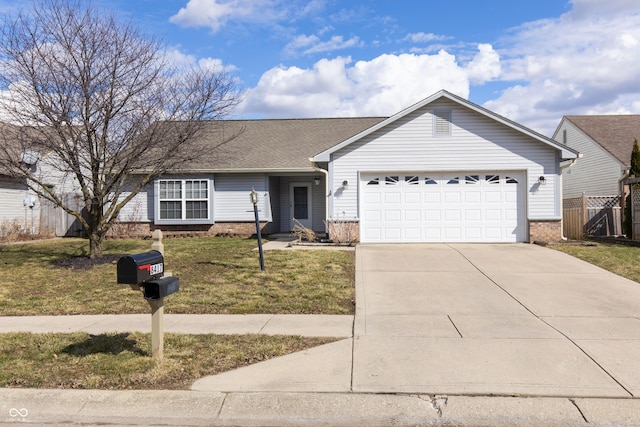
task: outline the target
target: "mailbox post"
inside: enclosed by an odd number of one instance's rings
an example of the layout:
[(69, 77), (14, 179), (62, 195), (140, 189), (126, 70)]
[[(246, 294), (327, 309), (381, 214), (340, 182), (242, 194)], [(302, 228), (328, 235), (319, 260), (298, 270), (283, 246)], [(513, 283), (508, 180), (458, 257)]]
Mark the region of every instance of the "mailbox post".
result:
[(121, 284), (129, 284), (132, 289), (141, 290), (144, 298), (150, 304), (152, 317), (152, 359), (157, 360), (163, 359), (163, 331), (164, 297), (179, 291), (179, 278), (169, 275), (165, 276), (162, 240), (162, 234), (160, 230), (156, 230), (153, 235), (154, 242), (152, 251), (120, 257), (117, 264), (117, 281)]

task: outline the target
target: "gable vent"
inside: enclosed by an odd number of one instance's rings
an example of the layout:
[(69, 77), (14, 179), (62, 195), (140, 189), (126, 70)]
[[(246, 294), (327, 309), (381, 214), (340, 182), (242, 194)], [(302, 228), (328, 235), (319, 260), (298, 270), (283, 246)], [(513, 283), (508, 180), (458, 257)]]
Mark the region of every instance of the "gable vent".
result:
[(439, 136), (444, 135), (451, 135), (451, 111), (447, 110), (434, 111), (435, 121), (435, 125), (434, 127), (435, 131), (435, 135)]

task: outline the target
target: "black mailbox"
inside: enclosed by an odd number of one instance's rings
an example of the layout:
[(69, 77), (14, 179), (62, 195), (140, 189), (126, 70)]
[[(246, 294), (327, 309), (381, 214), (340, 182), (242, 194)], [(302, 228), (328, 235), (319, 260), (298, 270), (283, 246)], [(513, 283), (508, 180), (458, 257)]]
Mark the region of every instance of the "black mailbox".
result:
[(158, 251), (152, 250), (152, 251), (124, 256), (119, 259), (117, 265), (117, 282), (121, 284), (128, 284), (135, 285), (144, 283), (152, 279), (156, 279), (163, 275), (164, 271), (164, 259), (162, 254)]
[(147, 281), (143, 285), (143, 295), (146, 300), (159, 300), (178, 291), (179, 289), (179, 277), (164, 277)]

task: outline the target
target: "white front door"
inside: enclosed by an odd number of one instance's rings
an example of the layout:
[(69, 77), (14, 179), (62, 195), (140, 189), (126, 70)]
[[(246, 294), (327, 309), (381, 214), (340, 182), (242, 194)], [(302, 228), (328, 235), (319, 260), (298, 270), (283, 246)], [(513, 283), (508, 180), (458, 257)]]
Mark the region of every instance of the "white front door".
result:
[(312, 224), (312, 183), (290, 183), (290, 227), (293, 231), (295, 224), (294, 219), (303, 226), (310, 229), (313, 229)]

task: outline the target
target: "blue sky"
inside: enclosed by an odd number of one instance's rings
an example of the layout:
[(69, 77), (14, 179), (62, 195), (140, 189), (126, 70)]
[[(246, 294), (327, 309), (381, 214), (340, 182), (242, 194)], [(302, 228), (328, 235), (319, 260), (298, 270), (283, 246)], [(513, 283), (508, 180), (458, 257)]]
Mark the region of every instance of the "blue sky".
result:
[[(640, 2), (636, 0), (451, 0), (447, 1), (365, 0), (97, 0), (97, 4), (132, 19), (146, 31), (162, 37), (175, 60), (219, 64), (237, 77), (244, 91), (244, 100), (235, 113), (235, 117), (307, 117), (391, 115), (441, 89), (446, 89), (551, 137), (563, 114), (617, 114), (640, 113)], [(16, 2), (0, 1), (5, 10)]]

